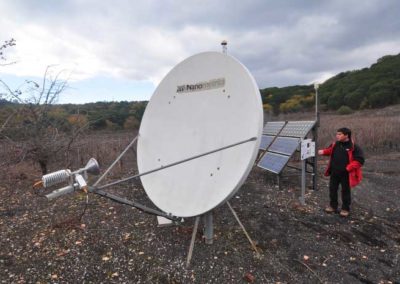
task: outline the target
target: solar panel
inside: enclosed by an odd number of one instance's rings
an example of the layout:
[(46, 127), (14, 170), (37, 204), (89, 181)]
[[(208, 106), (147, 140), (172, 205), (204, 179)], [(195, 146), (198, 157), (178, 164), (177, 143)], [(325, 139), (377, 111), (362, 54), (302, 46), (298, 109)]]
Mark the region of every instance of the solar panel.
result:
[(291, 156), (297, 148), (299, 146), (300, 140), (299, 138), (281, 137), (277, 137), (273, 143), (269, 148), (268, 151), (279, 153), (286, 155)]
[(283, 155), (269, 152), (266, 152), (258, 164), (258, 166), (264, 169), (274, 173), (279, 174), (286, 165), (290, 157), (288, 156)]
[(265, 124), (263, 131), (262, 139), (260, 145), (260, 149), (264, 150), (268, 150), (263, 156), (258, 164), (258, 166), (274, 173), (279, 174), (286, 165), (289, 160), (299, 146), (302, 138), (305, 138), (315, 125), (315, 121), (291, 121), (287, 122), (283, 121), (277, 121), (273, 122), (269, 122)]
[(273, 136), (262, 135), (261, 139), (261, 143), (260, 144), (259, 149), (264, 150), (266, 150), (269, 145), (270, 145), (274, 138)]
[(286, 136), (304, 138), (312, 128), (314, 126), (315, 122), (316, 121), (289, 121), (285, 126), (282, 131), (281, 130), (280, 136)]
[(283, 121), (278, 121), (276, 122), (267, 122), (263, 130), (263, 134), (272, 135), (276, 136), (285, 124), (285, 122)]

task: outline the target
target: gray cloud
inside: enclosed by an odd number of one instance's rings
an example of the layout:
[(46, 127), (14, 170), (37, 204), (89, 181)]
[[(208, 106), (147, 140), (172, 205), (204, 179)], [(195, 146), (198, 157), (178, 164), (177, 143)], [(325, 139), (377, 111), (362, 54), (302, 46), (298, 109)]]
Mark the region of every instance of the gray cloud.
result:
[(88, 77), (100, 74), (145, 81), (150, 80), (156, 82), (172, 67), (187, 56), (206, 50), (220, 50), (219, 43), (223, 38), (229, 40), (228, 51), (245, 64), (255, 77), (260, 87), (306, 84), (343, 71), (366, 67), (383, 55), (400, 53), (400, 1), (393, 0), (379, 1), (375, 0), (363, 1), (265, 1), (261, 0), (241, 1), (155, 1), (86, 1), (80, 0), (55, 2), (51, 1), (19, 1), (1, 1), (6, 15), (0, 22), (0, 34), (12, 36), (13, 32), (21, 35), (30, 34), (33, 41), (36, 36), (34, 27), (39, 27), (40, 41), (45, 41), (46, 49), (53, 57), (79, 61), (82, 65), (78, 71)]

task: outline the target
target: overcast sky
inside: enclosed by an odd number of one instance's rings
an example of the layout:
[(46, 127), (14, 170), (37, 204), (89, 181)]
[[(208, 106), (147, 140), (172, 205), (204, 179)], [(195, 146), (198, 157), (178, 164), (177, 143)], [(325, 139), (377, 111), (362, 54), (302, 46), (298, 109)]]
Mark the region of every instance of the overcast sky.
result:
[(241, 0), (179, 1), (157, 0), (130, 1), (118, 0), (109, 1), (75, 0), (56, 1), (48, 0), (0, 0), (0, 43), (15, 37), (17, 45), (5, 52), (9, 61), (16, 61), (16, 65), (0, 66), (0, 78), (13, 87), (22, 82), (27, 78), (39, 81), (48, 65), (57, 65), (53, 69), (67, 70), (70, 88), (60, 97), (59, 103), (81, 103), (99, 101), (148, 100), (159, 82), (171, 68), (187, 57), (203, 51), (221, 51), (220, 41), (228, 40), (228, 53), (240, 60), (252, 73), (260, 88), (306, 84), (324, 80), (340, 72), (368, 67), (383, 55), (400, 53), (400, 1), (394, 0), (291, 1)]

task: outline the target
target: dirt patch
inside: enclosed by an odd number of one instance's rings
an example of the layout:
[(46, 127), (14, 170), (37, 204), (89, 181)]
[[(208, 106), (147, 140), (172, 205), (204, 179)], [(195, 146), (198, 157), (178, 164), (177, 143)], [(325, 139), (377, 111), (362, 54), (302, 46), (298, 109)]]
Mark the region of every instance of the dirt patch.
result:
[[(261, 253), (258, 257), (254, 252), (226, 204), (214, 210), (215, 236), (214, 245), (205, 245), (201, 231), (197, 236), (191, 266), (187, 269), (185, 263), (195, 219), (190, 218), (180, 225), (160, 228), (156, 226), (156, 218), (131, 208), (91, 195), (86, 205), (86, 195), (77, 193), (48, 202), (30, 188), (33, 177), (2, 177), (3, 182), (0, 188), (0, 278), (2, 283), (221, 283), (400, 283), (400, 153), (382, 155), (368, 157), (364, 170), (364, 182), (353, 193), (352, 211), (349, 218), (343, 219), (336, 214), (328, 215), (322, 211), (328, 202), (327, 179), (319, 177), (319, 191), (308, 190), (306, 197), (306, 207), (298, 203), (299, 191), (299, 177), (293, 177), (291, 172), (284, 172), (281, 191), (277, 188), (276, 177), (258, 168), (254, 169), (240, 191), (230, 201)], [(135, 183), (112, 191), (128, 198), (151, 205), (140, 186)]]

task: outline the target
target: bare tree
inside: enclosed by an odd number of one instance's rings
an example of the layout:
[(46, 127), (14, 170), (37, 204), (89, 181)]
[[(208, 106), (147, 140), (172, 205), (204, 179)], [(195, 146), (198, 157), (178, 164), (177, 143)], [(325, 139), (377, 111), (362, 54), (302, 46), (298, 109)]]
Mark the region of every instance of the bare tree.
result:
[[(0, 47), (0, 61), (6, 62), (5, 61), (7, 60), (4, 53), (7, 48), (11, 47), (16, 45), (16, 40), (12, 38), (10, 40), (4, 41), (4, 42)], [(13, 64), (16, 62), (8, 62), (4, 63), (0, 63), (0, 66), (4, 66)]]
[[(52, 66), (48, 66), (45, 71), (42, 82), (40, 84), (34, 81), (27, 80), (19, 87), (15, 90), (11, 89), (3, 80), (0, 80), (0, 86), (6, 92), (2, 94), (9, 99), (18, 102), (14, 107), (13, 122), (5, 121), (0, 132), (0, 137), (6, 138), (11, 143), (22, 146), (20, 160), (31, 159), (39, 164), (43, 174), (47, 173), (49, 161), (60, 153), (68, 150), (76, 138), (88, 125), (77, 127), (72, 126), (64, 119), (54, 116), (51, 111), (53, 105), (57, 100), (62, 92), (66, 91), (67, 85), (67, 79), (60, 79), (65, 71), (52, 72)], [(8, 131), (3, 131), (5, 128), (4, 124), (9, 124)], [(11, 120), (10, 116), (7, 120)]]
[[(16, 43), (15, 39), (11, 38), (10, 40), (4, 42), (0, 47), (0, 66), (4, 66), (13, 64), (16, 62), (6, 62), (7, 61), (7, 58), (5, 56), (5, 51), (6, 49), (16, 45)], [(7, 125), (11, 120), (16, 113), (16, 112), (17, 111), (13, 110), (4, 121), (5, 122), (2, 122), (0, 129), (0, 135), (3, 130), (4, 130)], [(4, 94), (0, 92), (0, 100), (2, 100), (4, 95)], [(5, 62), (7, 63), (3, 63), (1, 62)]]

